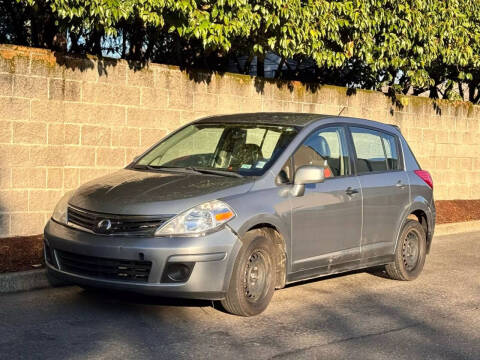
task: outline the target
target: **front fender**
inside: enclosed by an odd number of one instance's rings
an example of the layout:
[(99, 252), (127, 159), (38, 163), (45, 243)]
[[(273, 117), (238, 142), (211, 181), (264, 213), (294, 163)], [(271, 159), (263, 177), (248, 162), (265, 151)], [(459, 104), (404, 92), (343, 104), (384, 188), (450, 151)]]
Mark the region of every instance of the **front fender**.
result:
[(283, 222), (279, 218), (274, 215), (266, 213), (258, 214), (248, 219), (238, 228), (233, 230), (237, 233), (240, 238), (245, 235), (246, 232), (253, 228), (263, 224), (267, 224), (272, 226), (276, 228), (279, 233), (284, 237), (284, 239), (290, 238), (288, 230)]

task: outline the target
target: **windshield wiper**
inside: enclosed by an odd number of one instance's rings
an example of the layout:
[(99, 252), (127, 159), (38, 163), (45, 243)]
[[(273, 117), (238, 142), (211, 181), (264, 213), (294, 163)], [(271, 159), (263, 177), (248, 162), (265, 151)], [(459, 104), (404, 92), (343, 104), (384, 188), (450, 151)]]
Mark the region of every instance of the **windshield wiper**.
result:
[(218, 175), (221, 176), (226, 176), (239, 178), (243, 178), (244, 176), (235, 172), (233, 172), (226, 170), (222, 170), (208, 169), (192, 167), (187, 167), (185, 168), (199, 173)]
[(150, 170), (159, 171), (168, 171), (196, 173), (203, 174), (209, 174), (221, 176), (226, 176), (240, 178), (245, 177), (235, 172), (231, 172), (227, 170), (223, 170), (207, 169), (192, 167), (184, 167), (164, 166), (146, 165), (142, 165), (134, 168), (142, 168)]
[(193, 170), (183, 167), (162, 166), (149, 165), (138, 165), (140, 166), (135, 166), (136, 169), (146, 169), (156, 171), (168, 171), (181, 172), (183, 173), (188, 172), (192, 172)]

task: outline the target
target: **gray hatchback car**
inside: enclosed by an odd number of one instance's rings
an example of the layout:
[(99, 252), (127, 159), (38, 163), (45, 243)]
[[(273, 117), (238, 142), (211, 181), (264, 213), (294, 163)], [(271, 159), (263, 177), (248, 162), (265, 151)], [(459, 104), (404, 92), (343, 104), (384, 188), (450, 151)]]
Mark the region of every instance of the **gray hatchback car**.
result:
[(45, 259), (50, 274), (83, 286), (103, 287), (164, 296), (219, 300), (228, 312), (245, 316), (257, 315), (267, 307), (275, 290), (294, 282), (356, 269), (385, 265), (385, 271), (392, 279), (413, 280), (420, 274), (431, 245), (435, 222), (432, 180), (428, 172), (421, 169), (398, 127), (361, 119), (313, 114), (279, 113), (252, 113), (209, 117), (188, 124), (153, 146), (124, 169), (85, 184), (61, 199), (45, 229)]

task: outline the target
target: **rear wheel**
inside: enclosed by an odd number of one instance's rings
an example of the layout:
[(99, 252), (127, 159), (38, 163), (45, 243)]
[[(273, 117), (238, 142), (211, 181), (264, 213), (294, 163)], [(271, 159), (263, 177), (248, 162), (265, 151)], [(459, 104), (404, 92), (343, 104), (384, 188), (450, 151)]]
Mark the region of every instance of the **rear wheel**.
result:
[(230, 313), (242, 316), (251, 316), (256, 315), (264, 311), (270, 302), (275, 288), (275, 278), (276, 268), (274, 259), (275, 249), (273, 240), (269, 238), (268, 233), (260, 229), (256, 229), (248, 232), (242, 240), (243, 244), (242, 248), (239, 253), (233, 271), (229, 287), (225, 299), (221, 301), (223, 307)]
[(418, 277), (423, 269), (426, 257), (426, 236), (425, 231), (420, 223), (414, 220), (407, 220), (407, 221), (400, 235), (395, 254), (395, 260), (393, 263), (386, 265), (385, 269), (390, 278), (398, 280), (410, 281)]

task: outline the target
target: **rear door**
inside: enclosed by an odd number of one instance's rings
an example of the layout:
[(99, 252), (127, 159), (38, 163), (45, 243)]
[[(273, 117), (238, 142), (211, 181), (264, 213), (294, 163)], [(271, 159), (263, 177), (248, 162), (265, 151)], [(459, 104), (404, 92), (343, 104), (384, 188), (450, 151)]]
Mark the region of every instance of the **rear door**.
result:
[(396, 238), (402, 221), (402, 217), (410, 202), (408, 173), (404, 172), (399, 139), (395, 134), (376, 129), (358, 126), (349, 126), (350, 132), (356, 155), (355, 160), (356, 171), (361, 185), (363, 198), (363, 224), (361, 248), (363, 259), (393, 255)]

